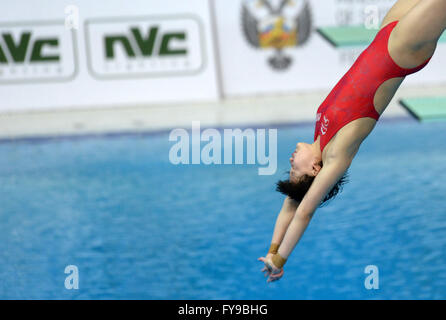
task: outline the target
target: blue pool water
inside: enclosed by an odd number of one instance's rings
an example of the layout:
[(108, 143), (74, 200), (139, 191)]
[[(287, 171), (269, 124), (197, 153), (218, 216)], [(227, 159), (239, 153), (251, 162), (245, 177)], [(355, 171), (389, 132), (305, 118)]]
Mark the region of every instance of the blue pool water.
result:
[[(274, 191), (274, 184), (288, 168), (288, 158), (297, 140), (311, 142), (314, 127), (307, 125), (278, 129), (279, 168), (274, 176), (258, 176), (256, 166), (231, 165), (209, 166), (204, 165), (174, 166), (167, 160), (170, 146), (167, 134), (38, 141), (4, 142), (0, 144), (0, 293), (2, 299), (328, 299), (446, 299), (446, 123), (419, 124), (411, 120), (380, 122), (361, 148), (350, 169), (350, 182), (336, 200), (317, 212), (303, 238), (286, 263), (284, 278), (268, 285), (260, 272), (261, 264), (256, 258), (266, 253), (283, 196)], [(367, 290), (364, 286), (366, 265), (376, 265), (379, 269), (379, 290)], [(64, 286), (66, 265), (77, 265), (79, 272), (79, 290), (67, 290)]]

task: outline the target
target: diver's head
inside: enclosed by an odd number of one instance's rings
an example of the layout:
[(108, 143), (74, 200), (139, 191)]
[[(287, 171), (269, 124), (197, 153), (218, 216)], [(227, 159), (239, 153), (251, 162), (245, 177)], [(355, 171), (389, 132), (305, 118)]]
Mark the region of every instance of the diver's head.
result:
[(296, 144), (296, 148), (289, 159), (291, 166), (289, 180), (293, 182), (297, 182), (305, 176), (313, 177), (314, 178), (319, 172), (322, 167), (321, 153), (317, 150), (317, 146), (314, 144), (309, 144), (300, 142)]
[[(297, 143), (296, 148), (289, 160), (291, 165), (291, 168), (289, 172), (289, 179), (278, 181), (276, 190), (288, 196), (295, 201), (300, 202), (308, 191), (315, 178), (323, 167), (323, 163), (321, 158), (321, 154), (316, 144)], [(334, 186), (331, 190), (325, 197), (321, 203), (321, 205), (337, 195), (342, 190), (342, 186), (348, 181), (347, 179), (348, 173), (346, 172), (343, 176)]]

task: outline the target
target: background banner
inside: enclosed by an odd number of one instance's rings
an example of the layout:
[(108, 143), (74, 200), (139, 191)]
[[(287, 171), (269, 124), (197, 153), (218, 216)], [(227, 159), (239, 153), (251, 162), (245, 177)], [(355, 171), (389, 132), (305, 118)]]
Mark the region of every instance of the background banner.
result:
[[(221, 98), (327, 90), (331, 89), (373, 39), (383, 18), (395, 0), (329, 0), (321, 1), (299, 0), (184, 0), (136, 0), (124, 6), (122, 1), (108, 0), (41, 1), (37, 10), (31, 0), (18, 0), (13, 2), (4, 2), (0, 17), (0, 111), (64, 108), (81, 108), (217, 101)], [(424, 70), (407, 78), (403, 85), (413, 85), (446, 83), (446, 35), (438, 44), (436, 54)]]
[[(224, 95), (228, 97), (245, 95), (304, 91), (322, 89), (331, 89), (373, 39), (384, 16), (396, 1), (392, 0), (328, 0), (320, 1), (298, 0), (268, 0), (264, 1), (252, 0), (239, 0), (235, 1), (215, 0), (218, 29), (218, 40), (221, 60)], [(445, 82), (446, 45), (443, 37), (431, 62), (423, 71), (406, 79), (405, 84), (413, 84)]]
[(34, 0), (20, 0), (12, 2), (5, 2), (0, 13), (0, 111), (10, 111), (28, 109), (64, 108), (183, 102), (188, 101), (213, 101), (218, 97), (215, 75), (215, 65), (210, 23), (210, 10), (208, 1), (196, 0), (181, 1), (177, 0), (137, 0), (126, 3), (115, 0), (40, 1), (41, 10), (35, 10)]

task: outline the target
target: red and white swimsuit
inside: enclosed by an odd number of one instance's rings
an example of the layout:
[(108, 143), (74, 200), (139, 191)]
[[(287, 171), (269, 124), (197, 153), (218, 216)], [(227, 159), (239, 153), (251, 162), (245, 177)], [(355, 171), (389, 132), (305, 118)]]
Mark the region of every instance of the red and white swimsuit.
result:
[(418, 67), (410, 69), (401, 68), (392, 59), (388, 51), (388, 40), (391, 32), (398, 22), (398, 20), (390, 23), (380, 30), (373, 41), (361, 54), (349, 70), (340, 80), (319, 107), (317, 113), (314, 140), (315, 142), (320, 134), (320, 147), (322, 151), (331, 138), (344, 126), (354, 120), (365, 117), (369, 117), (378, 120), (380, 116), (375, 109), (373, 102), (376, 91), (382, 83), (392, 78), (403, 77), (416, 72), (424, 67), (429, 62), (430, 58)]

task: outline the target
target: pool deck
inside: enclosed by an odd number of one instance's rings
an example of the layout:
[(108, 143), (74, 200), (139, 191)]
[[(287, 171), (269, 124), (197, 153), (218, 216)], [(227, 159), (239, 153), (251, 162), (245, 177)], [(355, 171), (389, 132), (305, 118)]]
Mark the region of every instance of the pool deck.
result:
[[(329, 91), (322, 91), (283, 95), (269, 95), (244, 98), (234, 98), (226, 99), (222, 102), (205, 102), (170, 105), (134, 105), (86, 109), (82, 108), (61, 110), (27, 111), (0, 113), (0, 139), (4, 140), (30, 138), (75, 136), (120, 133), (124, 132), (139, 133), (167, 131), (173, 128), (190, 128), (192, 121), (200, 121), (201, 126), (218, 128), (227, 127), (272, 127), (280, 125), (290, 125), (300, 123), (314, 123), (317, 107), (322, 103)], [(428, 86), (408, 87), (403, 85), (397, 92), (381, 118), (385, 119), (411, 117), (407, 111), (399, 104), (399, 99), (414, 97), (434, 97), (446, 94), (446, 84), (438, 86)]]

